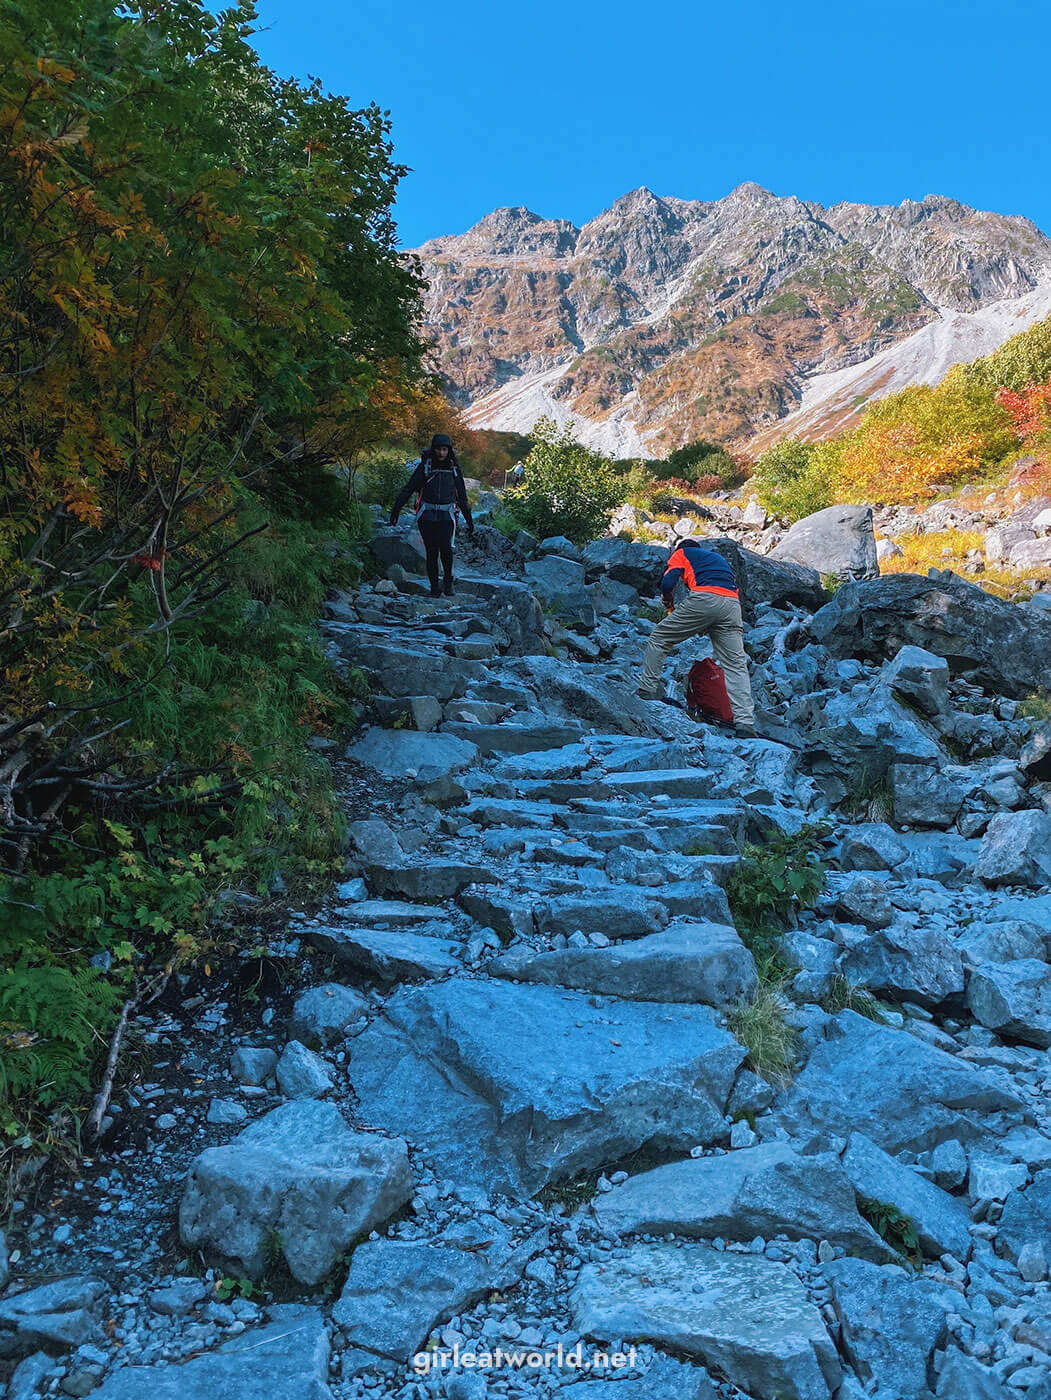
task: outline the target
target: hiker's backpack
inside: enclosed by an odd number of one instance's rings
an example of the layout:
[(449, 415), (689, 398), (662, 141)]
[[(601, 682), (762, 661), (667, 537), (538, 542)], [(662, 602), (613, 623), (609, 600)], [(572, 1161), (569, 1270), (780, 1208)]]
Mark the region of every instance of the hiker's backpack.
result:
[(693, 718), (726, 725), (733, 724), (733, 714), (726, 687), (724, 673), (721, 667), (710, 657), (692, 664), (685, 689), (687, 710)]
[(450, 455), (445, 466), (439, 465), (429, 453), (422, 458), (424, 470), (424, 483), (417, 498), (416, 515), (431, 511), (445, 513), (455, 520), (458, 511), (457, 494), (457, 465)]

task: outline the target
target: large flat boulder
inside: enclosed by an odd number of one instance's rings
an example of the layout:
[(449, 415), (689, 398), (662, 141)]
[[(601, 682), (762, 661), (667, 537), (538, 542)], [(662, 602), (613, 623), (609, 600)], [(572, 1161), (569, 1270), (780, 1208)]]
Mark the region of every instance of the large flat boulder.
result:
[(944, 571), (931, 577), (903, 574), (845, 584), (811, 621), (811, 635), (839, 657), (856, 656), (871, 660), (894, 656), (903, 645), (912, 644), (946, 659), (953, 674), (963, 674), (989, 690), (1021, 699), (1044, 683), (1051, 672), (1051, 617), (1001, 600), (953, 574)]
[(381, 690), (390, 696), (403, 697), (419, 696), (424, 680), (428, 695), (441, 702), (464, 695), (472, 678), (479, 672), (480, 663), (453, 657), (441, 650), (426, 650), (395, 641), (367, 641), (348, 634), (338, 634), (334, 641), (349, 662), (360, 667), (372, 676)]
[(1000, 812), (993, 816), (982, 839), (975, 871), (976, 876), (988, 885), (1013, 885), (1045, 891), (1051, 884), (1051, 816), (1042, 811), (1027, 810), (1011, 812)]
[(503, 982), (453, 979), (394, 992), (383, 1011), (355, 1041), (350, 1078), (366, 1123), (402, 1134), (447, 1175), (518, 1194), (609, 1162), (645, 1144), (680, 1150), (723, 1135), (725, 1106), (745, 1052), (705, 1007), (605, 1001), (582, 993), (535, 985), (512, 986)]
[(752, 996), (758, 983), (754, 959), (732, 927), (708, 923), (679, 923), (635, 941), (604, 948), (569, 948), (536, 954), (514, 951), (492, 961), (487, 968), (492, 975), (523, 981), (578, 988), (633, 1000), (664, 1002), (697, 1002), (724, 1007)]
[(880, 575), (873, 526), (873, 512), (871, 506), (838, 504), (831, 506), (796, 521), (767, 557), (774, 560), (791, 562), (816, 570), (819, 575), (832, 575), (842, 580), (875, 578)]
[(676, 1248), (660, 1245), (638, 1245), (601, 1263), (585, 1263), (569, 1298), (576, 1330), (600, 1341), (646, 1341), (700, 1358), (708, 1365), (719, 1368), (732, 1383), (751, 1394), (789, 1400), (828, 1400), (842, 1380), (838, 1357), (819, 1314), (798, 1278), (784, 1266), (759, 1257), (719, 1252), (704, 1244), (689, 1244)]
[(996, 1114), (1012, 1121), (1023, 1113), (1023, 1102), (1003, 1086), (1000, 1078), (933, 1047), (909, 1033), (878, 1024), (847, 1010), (833, 1018), (787, 1095), (780, 1112), (786, 1125), (795, 1133), (832, 1133), (846, 1137), (859, 1131), (889, 1153), (928, 1151), (950, 1137), (966, 1142), (993, 1138), (1000, 1128)]
[(596, 578), (604, 574), (617, 582), (628, 585), (642, 594), (653, 594), (665, 570), (670, 551), (654, 545), (608, 537), (596, 540), (587, 545), (583, 552), (583, 559), (589, 578)]
[(442, 734), (468, 741), (484, 755), (505, 754), (519, 755), (562, 748), (579, 740), (583, 732), (578, 725), (563, 723), (532, 725), (505, 723), (492, 725), (472, 724), (456, 721), (443, 724)]
[(313, 945), (334, 956), (339, 964), (388, 981), (442, 976), (460, 967), (459, 945), (446, 939), (411, 932), (404, 929), (384, 929), (315, 925), (305, 931), (305, 936)]
[(472, 1305), (488, 1293), (516, 1283), (527, 1261), (546, 1243), (546, 1231), (537, 1234), (515, 1249), (510, 1242), (508, 1230), (490, 1217), (490, 1229), (481, 1223), (475, 1228), (451, 1228), (445, 1236), (429, 1241), (380, 1240), (363, 1242), (355, 1248), (343, 1293), (333, 1309), (333, 1320), (339, 1325), (350, 1344), (406, 1362), (420, 1350), (434, 1327)]
[(70, 1350), (101, 1338), (101, 1311), (109, 1289), (103, 1281), (90, 1275), (76, 1275), (58, 1279), (7, 1297), (0, 1302), (0, 1359), (19, 1359), (42, 1348), (51, 1353)]
[(1015, 1261), (1027, 1245), (1036, 1244), (1045, 1245), (1051, 1236), (1051, 1169), (1036, 1172), (1029, 1185), (1014, 1189), (1007, 1195), (999, 1224), (998, 1239), (1009, 1258)]
[(878, 1266), (860, 1259), (845, 1258), (829, 1264), (825, 1271), (832, 1288), (833, 1306), (840, 1323), (843, 1349), (864, 1383), (875, 1382), (878, 1394), (905, 1400), (928, 1396), (935, 1379), (932, 1365), (934, 1352), (946, 1339), (946, 1313), (959, 1305), (960, 1294), (909, 1275), (904, 1269)]
[(891, 1205), (913, 1220), (921, 1248), (936, 1259), (946, 1252), (964, 1263), (971, 1251), (970, 1216), (966, 1205), (882, 1150), (861, 1133), (851, 1135), (842, 1160), (843, 1168), (859, 1197)]
[(833, 1153), (801, 1156), (786, 1142), (770, 1142), (717, 1157), (691, 1158), (641, 1173), (593, 1200), (591, 1208), (600, 1224), (623, 1235), (673, 1233), (697, 1239), (721, 1238), (742, 1241), (784, 1235), (791, 1239), (824, 1240), (880, 1262), (893, 1258), (892, 1252), (856, 1208), (854, 1187)]
[(362, 763), (383, 776), (403, 780), (411, 780), (422, 785), (456, 774), (471, 766), (479, 758), (479, 748), (469, 740), (447, 733), (420, 732), (415, 730), (393, 730), (371, 727), (347, 750), (347, 757)]
[(210, 1353), (198, 1356), (184, 1363), (126, 1367), (114, 1373), (100, 1388), (92, 1392), (96, 1400), (204, 1400), (257, 1400), (265, 1394), (280, 1400), (333, 1400), (328, 1381), (330, 1347), (324, 1317), (319, 1308), (294, 1305), (270, 1307), (268, 1324), (247, 1330)]
[(811, 774), (845, 782), (848, 788), (862, 778), (872, 783), (884, 778), (893, 766), (907, 764), (937, 765), (947, 760), (932, 728), (899, 702), (885, 685), (862, 686), (845, 693), (833, 696), (824, 707), (820, 726), (807, 735), (804, 766)]
[(561, 895), (538, 903), (535, 909), (536, 925), (541, 933), (570, 935), (579, 930), (585, 933), (601, 932), (611, 939), (633, 939), (656, 933), (668, 923), (669, 915), (666, 906), (657, 899), (635, 889), (611, 886), (588, 893)]
[(909, 928), (902, 925), (892, 925), (851, 946), (843, 956), (839, 969), (849, 981), (859, 984), (876, 994), (894, 999), (914, 1001), (925, 1006), (936, 1006), (952, 998), (961, 998), (964, 990), (964, 969), (960, 953), (945, 933), (934, 928)]
[(1002, 1037), (1014, 1039), (1045, 1049), (1051, 1048), (1051, 967), (1042, 957), (1021, 959), (999, 963), (984, 963), (974, 969), (968, 981), (967, 1006), (977, 1021)]
[(335, 1105), (307, 1098), (285, 1104), (250, 1125), (225, 1146), (206, 1149), (192, 1162), (179, 1211), (180, 1238), (189, 1247), (211, 1249), (237, 1264), (250, 1279), (263, 1274), (270, 1241), (277, 1239), (288, 1270), (296, 1280), (313, 1286), (325, 1276), (356, 1237), (384, 1221), (412, 1195), (412, 1181), (405, 1141), (350, 1130)]

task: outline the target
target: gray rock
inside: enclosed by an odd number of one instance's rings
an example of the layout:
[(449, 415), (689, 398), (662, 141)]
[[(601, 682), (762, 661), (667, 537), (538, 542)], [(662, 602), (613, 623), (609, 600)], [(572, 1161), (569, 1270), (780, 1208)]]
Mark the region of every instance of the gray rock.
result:
[(893, 869), (904, 861), (909, 853), (907, 846), (887, 823), (872, 822), (846, 827), (842, 838), (841, 857), (845, 869), (874, 870)]
[[(426, 553), (419, 533), (413, 522), (394, 527), (382, 526), (374, 533), (370, 542), (370, 550), (379, 563), (386, 566), (396, 564), (408, 572), (415, 574), (426, 574)], [(411, 464), (407, 464), (406, 479), (410, 474)]]
[(424, 865), (379, 867), (373, 867), (369, 874), (374, 887), (381, 896), (399, 895), (412, 900), (436, 900), (453, 898), (469, 885), (477, 883), (499, 883), (499, 876), (488, 867), (462, 864), (454, 861), (433, 860)]
[(1013, 1191), (1025, 1185), (1028, 1175), (1027, 1165), (999, 1155), (981, 1152), (972, 1152), (969, 1161), (969, 1196), (973, 1202), (994, 1200), (1002, 1201)]
[(385, 821), (375, 818), (350, 822), (348, 829), (349, 842), (366, 864), (400, 864), (404, 859), (405, 853), (396, 835)]
[(385, 777), (400, 779), (412, 779), (421, 785), (462, 772), (478, 759), (478, 748), (467, 740), (448, 733), (423, 733), (412, 730), (388, 730), (374, 727), (367, 730), (347, 751), (348, 757), (357, 760)]
[(1020, 1275), (1024, 1281), (1031, 1283), (1043, 1282), (1047, 1278), (1048, 1272), (1047, 1258), (1044, 1243), (1035, 1240), (1025, 1244), (1018, 1253), (1016, 1264)]
[(878, 659), (897, 652), (903, 644), (914, 644), (946, 659), (953, 673), (962, 674), (994, 692), (1021, 699), (1043, 684), (1051, 671), (1051, 619), (1001, 600), (953, 574), (944, 572), (931, 577), (901, 574), (843, 585), (811, 622), (812, 639), (828, 647), (834, 655)]
[(946, 1351), (944, 1363), (938, 1377), (936, 1392), (937, 1400), (1009, 1400), (1010, 1395), (993, 1369), (985, 1366), (955, 1348), (951, 1348)]
[(579, 726), (565, 723), (535, 724), (504, 723), (494, 725), (462, 724), (446, 722), (442, 733), (465, 736), (477, 746), (483, 755), (490, 756), (497, 754), (524, 754), (562, 748), (579, 740), (583, 732)]
[(669, 917), (668, 908), (657, 900), (638, 891), (619, 887), (583, 895), (565, 895), (539, 902), (536, 908), (537, 928), (544, 933), (562, 933), (568, 935), (579, 929), (585, 932), (600, 931), (611, 939), (638, 938), (657, 932), (667, 924)]
[(99, 1317), (101, 1304), (108, 1291), (105, 1283), (91, 1276), (79, 1275), (62, 1279), (9, 1296), (0, 1302), (0, 1358), (22, 1358), (38, 1350), (65, 1351), (78, 1347), (101, 1335)]
[(607, 948), (574, 948), (537, 954), (513, 952), (488, 964), (490, 974), (525, 981), (579, 988), (634, 1000), (665, 1002), (699, 1002), (715, 1006), (727, 1006), (753, 995), (757, 982), (754, 959), (733, 928), (707, 923), (675, 923), (663, 931), (632, 942)]
[(728, 538), (706, 538), (703, 546), (720, 554), (732, 566), (737, 582), (744, 616), (749, 622), (754, 618), (756, 609), (763, 603), (776, 607), (795, 605), (812, 612), (822, 607), (828, 596), (815, 569), (786, 560), (777, 560), (749, 550)]
[[(383, 691), (393, 696), (406, 697), (418, 694), (422, 677), (426, 677), (428, 686), (437, 701), (442, 702), (463, 695), (478, 668), (478, 663), (455, 658), (443, 652), (412, 648), (401, 643), (364, 639), (349, 629), (335, 640), (349, 661), (362, 667)], [(411, 731), (379, 731), (384, 732), (407, 733)]]
[(491, 927), (502, 937), (506, 939), (533, 934), (534, 928), (532, 904), (520, 898), (503, 894), (491, 887), (470, 886), (459, 894), (458, 901), (465, 912), (482, 925)]
[(946, 1312), (959, 1295), (911, 1277), (902, 1269), (877, 1266), (863, 1260), (846, 1258), (825, 1266), (825, 1274), (831, 1285), (833, 1306), (840, 1322), (843, 1348), (863, 1382), (876, 1381), (879, 1393), (905, 1400), (927, 1395), (933, 1378), (932, 1355), (946, 1338)]
[(535, 548), (540, 555), (555, 555), (567, 560), (580, 560), (582, 556), (579, 548), (564, 536), (551, 536), (544, 539)]
[(296, 999), (288, 1026), (289, 1037), (314, 1048), (327, 1046), (344, 1038), (347, 1028), (361, 1019), (368, 1011), (368, 1002), (358, 991), (338, 983), (330, 983), (304, 991)]
[(577, 1331), (602, 1341), (628, 1337), (699, 1357), (708, 1365), (719, 1368), (734, 1385), (753, 1394), (783, 1397), (787, 1400), (828, 1400), (841, 1381), (839, 1362), (820, 1316), (797, 1277), (783, 1266), (760, 1257), (719, 1252), (703, 1244), (688, 1244), (679, 1248), (641, 1244), (605, 1263), (585, 1263), (569, 1298)]
[(791, 1239), (827, 1239), (833, 1244), (883, 1262), (894, 1256), (872, 1227), (859, 1215), (851, 1182), (833, 1153), (801, 1156), (788, 1144), (777, 1140), (715, 1157), (688, 1159), (634, 1176), (593, 1201), (592, 1208), (601, 1227), (623, 1234), (664, 1234), (670, 1232), (691, 1238), (747, 1240), (784, 1235)]
[(1026, 1186), (1011, 1191), (1006, 1198), (998, 1228), (998, 1240), (1010, 1258), (1016, 1259), (1028, 1242), (1035, 1240), (1047, 1240), (1051, 1235), (1051, 1168), (1034, 1173), (1032, 1181)]
[(897, 925), (877, 932), (848, 950), (841, 959), (840, 970), (849, 981), (862, 985), (874, 993), (897, 999), (910, 1000), (926, 1006), (936, 1006), (951, 998), (962, 996), (965, 982), (962, 959), (952, 941), (934, 928), (912, 929)]
[(1026, 772), (1029, 781), (1051, 781), (1051, 720), (1046, 720), (1042, 723), (1034, 725), (1031, 737), (1023, 747), (1018, 761), (1021, 769)]
[(989, 1119), (998, 1111), (1013, 1115), (1022, 1112), (1022, 1102), (995, 1076), (931, 1046), (908, 1033), (875, 1023), (847, 1010), (829, 1020), (805, 1067), (789, 1090), (782, 1111), (783, 1120), (799, 1133), (817, 1132), (844, 1136), (859, 1130), (889, 1153), (927, 1151), (951, 1136), (969, 1143), (996, 1131)]
[(457, 945), (443, 939), (409, 932), (402, 929), (349, 928), (321, 926), (305, 930), (308, 940), (322, 950), (333, 955), (340, 964), (390, 981), (423, 977), (439, 977), (461, 966)]
[(547, 557), (526, 564), (525, 571), (528, 582), (543, 606), (562, 618), (574, 618), (594, 624), (594, 608), (585, 589), (585, 571), (582, 563), (550, 553)]
[(770, 553), (769, 558), (808, 566), (821, 575), (833, 575), (840, 579), (876, 578), (880, 574), (873, 528), (873, 509), (867, 506), (833, 505), (796, 521)]
[(320, 1097), (331, 1090), (335, 1084), (328, 1066), (319, 1056), (298, 1041), (292, 1040), (287, 1044), (278, 1061), (275, 1073), (280, 1091), (287, 1098), (295, 1099)]
[(546, 1235), (537, 1235), (515, 1250), (505, 1228), (497, 1226), (481, 1244), (466, 1249), (441, 1238), (427, 1242), (383, 1239), (358, 1245), (352, 1257), (347, 1282), (332, 1315), (351, 1343), (405, 1362), (420, 1350), (433, 1328), (468, 1307), (490, 1292), (516, 1283), (530, 1257), (544, 1246)]
[(241, 1046), (231, 1055), (231, 1075), (238, 1083), (261, 1087), (274, 1073), (278, 1057), (275, 1051), (264, 1047)]
[(977, 921), (966, 929), (964, 933), (957, 941), (957, 949), (966, 961), (973, 965), (984, 963), (1005, 963), (1026, 959), (1043, 959), (1045, 955), (1044, 937), (1038, 925), (1024, 920), (1013, 919), (986, 923)]
[(249, 1277), (259, 1278), (265, 1266), (268, 1245), (276, 1239), (291, 1275), (303, 1283), (316, 1284), (357, 1236), (385, 1220), (413, 1194), (405, 1142), (350, 1130), (335, 1105), (310, 1099), (290, 1102), (246, 1127), (229, 1145), (207, 1149), (194, 1160), (187, 1178), (179, 1214), (180, 1238), (192, 1248), (208, 1247), (239, 1263)]
[(999, 812), (993, 816), (982, 841), (974, 874), (988, 885), (1017, 885), (1040, 889), (1051, 885), (1051, 816), (1043, 812), (1028, 810), (1015, 812)]
[(247, 1119), (248, 1113), (246, 1107), (237, 1101), (220, 1098), (213, 1098), (210, 1102), (206, 1117), (208, 1123), (216, 1125), (239, 1125)]
[(942, 657), (914, 645), (906, 645), (883, 667), (881, 678), (892, 690), (914, 702), (927, 714), (932, 716), (943, 713), (949, 709), (949, 683), (950, 673), (947, 661)]
[(931, 1165), (935, 1182), (941, 1189), (950, 1190), (958, 1188), (966, 1181), (968, 1172), (968, 1159), (963, 1145), (955, 1139), (947, 1139), (936, 1146), (931, 1155)]
[(821, 727), (809, 733), (804, 760), (807, 770), (817, 777), (839, 778), (840, 789), (829, 789), (832, 794), (844, 795), (860, 781), (875, 782), (886, 776), (892, 766), (902, 763), (937, 764), (945, 761), (944, 753), (927, 723), (903, 707), (885, 687), (860, 685), (850, 692), (834, 696), (823, 706)]
[(365, 1122), (404, 1134), (446, 1174), (496, 1190), (529, 1191), (613, 1160), (645, 1144), (681, 1150), (722, 1135), (726, 1101), (745, 1052), (704, 1007), (631, 1002), (609, 1003), (579, 993), (542, 986), (457, 979), (395, 991), (380, 1016), (356, 1039), (351, 1079)]
[(837, 902), (837, 909), (847, 920), (860, 923), (871, 929), (885, 929), (893, 922), (893, 911), (884, 882), (870, 875), (863, 875), (852, 880), (840, 890)]
[(129, 1366), (115, 1372), (94, 1394), (96, 1400), (217, 1400), (257, 1400), (264, 1394), (285, 1400), (333, 1400), (328, 1384), (329, 1342), (321, 1309), (291, 1305), (271, 1307), (269, 1325), (246, 1331), (213, 1352), (176, 1365)]
[(653, 594), (666, 566), (669, 551), (655, 546), (608, 537), (599, 539), (587, 545), (583, 552), (583, 559), (589, 575), (596, 577), (602, 572), (617, 582), (629, 585), (640, 593)]
[(660, 901), (673, 917), (732, 926), (732, 919), (726, 895), (720, 885), (708, 880), (671, 881), (659, 888)]
[(153, 1312), (163, 1316), (184, 1317), (194, 1307), (208, 1296), (210, 1289), (204, 1281), (194, 1278), (185, 1278), (176, 1281), (169, 1286), (151, 1291), (148, 1296), (148, 1305)]
[(968, 984), (967, 1004), (975, 1018), (981, 1024), (1001, 1035), (1046, 1049), (1051, 1047), (1051, 967), (1041, 959), (1028, 958), (1010, 962), (981, 964), (973, 970)]
[(56, 1364), (47, 1353), (40, 1351), (25, 1357), (15, 1368), (10, 1379), (7, 1392), (7, 1400), (39, 1400), (44, 1385)]
[(965, 784), (944, 771), (914, 764), (894, 764), (889, 771), (893, 796), (894, 820), (903, 824), (947, 828), (957, 819), (968, 790)]
[(913, 1220), (921, 1247), (928, 1254), (937, 1258), (946, 1252), (962, 1262), (969, 1257), (971, 1247), (970, 1216), (966, 1206), (910, 1168), (894, 1159), (861, 1134), (852, 1134), (842, 1160), (843, 1169), (860, 1197), (894, 1206)]

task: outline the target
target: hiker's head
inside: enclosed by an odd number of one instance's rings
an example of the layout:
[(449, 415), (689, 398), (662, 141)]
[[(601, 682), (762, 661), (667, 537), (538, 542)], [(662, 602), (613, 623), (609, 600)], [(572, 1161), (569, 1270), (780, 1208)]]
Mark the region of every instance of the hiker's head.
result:
[(691, 538), (687, 538), (680, 541), (677, 547), (680, 548), (699, 548), (700, 546), (698, 540)]
[(448, 435), (439, 433), (434, 435), (431, 442), (431, 453), (437, 460), (442, 461), (446, 460), (449, 456), (452, 450), (452, 442)]

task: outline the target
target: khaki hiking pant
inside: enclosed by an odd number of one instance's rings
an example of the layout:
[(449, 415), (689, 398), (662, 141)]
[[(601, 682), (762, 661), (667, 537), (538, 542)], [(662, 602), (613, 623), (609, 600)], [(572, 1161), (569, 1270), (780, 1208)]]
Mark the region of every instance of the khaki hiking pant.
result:
[(640, 692), (651, 699), (663, 695), (662, 667), (669, 652), (691, 637), (705, 635), (710, 636), (715, 658), (724, 671), (727, 690), (735, 725), (754, 725), (755, 715), (746, 656), (743, 644), (743, 625), (739, 599), (717, 594), (698, 591), (691, 593), (654, 628), (646, 649)]

